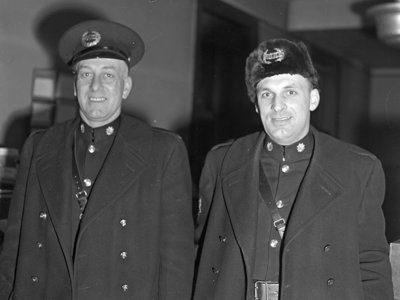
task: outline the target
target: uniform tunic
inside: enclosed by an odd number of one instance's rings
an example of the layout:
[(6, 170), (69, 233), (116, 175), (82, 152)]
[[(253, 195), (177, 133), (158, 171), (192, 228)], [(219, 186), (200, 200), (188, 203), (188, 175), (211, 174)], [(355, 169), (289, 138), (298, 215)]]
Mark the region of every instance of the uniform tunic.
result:
[[(260, 163), (270, 186), (270, 194), (260, 196), (258, 215), (256, 254), (254, 270), (254, 280), (265, 280), (271, 282), (279, 282), (280, 264), (280, 257), (282, 240), (277, 230), (268, 231), (267, 228), (274, 228), (273, 224), (266, 224), (270, 218), (267, 218), (266, 214), (271, 215), (271, 209), (267, 207), (265, 199), (268, 197), (272, 199), (272, 202), (276, 207), (279, 214), (285, 221), (287, 225), (290, 220), (289, 216), (299, 188), (309, 163), (313, 149), (313, 136), (311, 130), (303, 139), (292, 145), (286, 146), (282, 146), (277, 144), (268, 137), (265, 138), (264, 145), (261, 152), (260, 159)], [(269, 252), (264, 248), (269, 247)]]
[[(89, 201), (90, 197), (90, 193), (97, 177), (112, 146), (120, 123), (120, 118), (117, 119), (107, 124), (93, 129), (81, 119), (80, 124), (76, 129), (74, 135), (74, 144), (73, 146), (74, 156), (71, 164), (76, 164), (76, 170), (73, 165), (73, 176), (75, 180), (72, 181), (73, 188), (72, 218), (73, 246), (75, 245), (75, 241), (79, 228), (80, 221), (83, 216), (85, 208), (87, 203), (80, 203), (76, 196), (79, 191), (77, 184), (87, 193), (85, 200)], [(77, 171), (75, 175), (74, 169)], [(75, 182), (79, 179), (79, 183)]]

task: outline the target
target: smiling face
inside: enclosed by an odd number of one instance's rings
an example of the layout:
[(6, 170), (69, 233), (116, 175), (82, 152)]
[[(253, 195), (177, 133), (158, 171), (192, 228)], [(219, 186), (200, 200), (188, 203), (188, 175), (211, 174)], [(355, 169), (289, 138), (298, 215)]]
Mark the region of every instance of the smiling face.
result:
[(122, 60), (106, 58), (93, 58), (78, 62), (75, 67), (76, 72), (75, 85), (75, 93), (78, 99), (80, 115), (85, 122), (92, 127), (99, 127), (111, 122), (117, 118), (121, 112), (122, 99), (126, 99), (128, 96), (132, 87), (132, 79), (128, 75), (128, 67)]
[(281, 145), (290, 145), (302, 139), (308, 133), (310, 125), (310, 112), (315, 110), (318, 106), (320, 97), (317, 89), (313, 89), (309, 81), (301, 75), (280, 74), (265, 78), (258, 83), (256, 87), (257, 95), (257, 106), (264, 129), (271, 139)]

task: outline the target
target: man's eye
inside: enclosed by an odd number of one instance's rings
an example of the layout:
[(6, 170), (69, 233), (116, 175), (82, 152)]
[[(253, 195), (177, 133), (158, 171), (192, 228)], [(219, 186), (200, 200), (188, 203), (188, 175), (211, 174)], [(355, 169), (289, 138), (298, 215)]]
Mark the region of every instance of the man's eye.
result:
[(89, 78), (91, 75), (91, 73), (87, 72), (82, 72), (81, 74), (80, 72), (80, 77), (83, 78)]
[(273, 95), (269, 92), (263, 92), (262, 94), (261, 92), (261, 97), (264, 98), (269, 98)]
[(292, 90), (288, 90), (287, 93), (287, 95), (292, 96), (297, 95), (296, 91)]

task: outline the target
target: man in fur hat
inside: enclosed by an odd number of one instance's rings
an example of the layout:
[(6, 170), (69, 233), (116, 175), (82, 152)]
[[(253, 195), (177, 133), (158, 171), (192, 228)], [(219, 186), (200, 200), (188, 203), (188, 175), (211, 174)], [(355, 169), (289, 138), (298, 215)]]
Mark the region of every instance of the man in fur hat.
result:
[(261, 43), (247, 58), (245, 79), (249, 97), (261, 119), (264, 130), (215, 147), (208, 154), (200, 182), (200, 200), (197, 235), (201, 237), (198, 271), (194, 294), (194, 300), (216, 299), (221, 300), (322, 300), (393, 299), (391, 272), (388, 254), (388, 244), (385, 237), (384, 218), (381, 208), (384, 197), (385, 186), (384, 175), (380, 161), (372, 154), (356, 146), (345, 143), (321, 132), (310, 125), (310, 115), (319, 105), (318, 75), (304, 43), (281, 39), (273, 39)]

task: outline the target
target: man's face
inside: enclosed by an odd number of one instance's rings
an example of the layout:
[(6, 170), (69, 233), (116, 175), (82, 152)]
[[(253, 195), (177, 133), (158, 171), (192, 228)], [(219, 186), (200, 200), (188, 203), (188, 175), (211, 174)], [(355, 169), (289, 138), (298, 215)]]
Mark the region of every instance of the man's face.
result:
[(280, 74), (265, 78), (258, 83), (256, 87), (257, 95), (257, 103), (260, 116), (264, 129), (271, 139), (281, 145), (290, 145), (300, 140), (308, 133), (310, 124), (310, 112), (315, 110), (319, 103), (319, 93), (317, 89), (312, 89), (311, 85), (307, 79), (300, 75)]
[(127, 98), (132, 86), (132, 81), (128, 74), (128, 67), (122, 60), (105, 58), (94, 58), (78, 62), (75, 68), (76, 72), (75, 87), (75, 93), (78, 99), (80, 110), (80, 114), (83, 120), (89, 125), (93, 127), (99, 127), (108, 123), (114, 120), (120, 115), (122, 100)]

